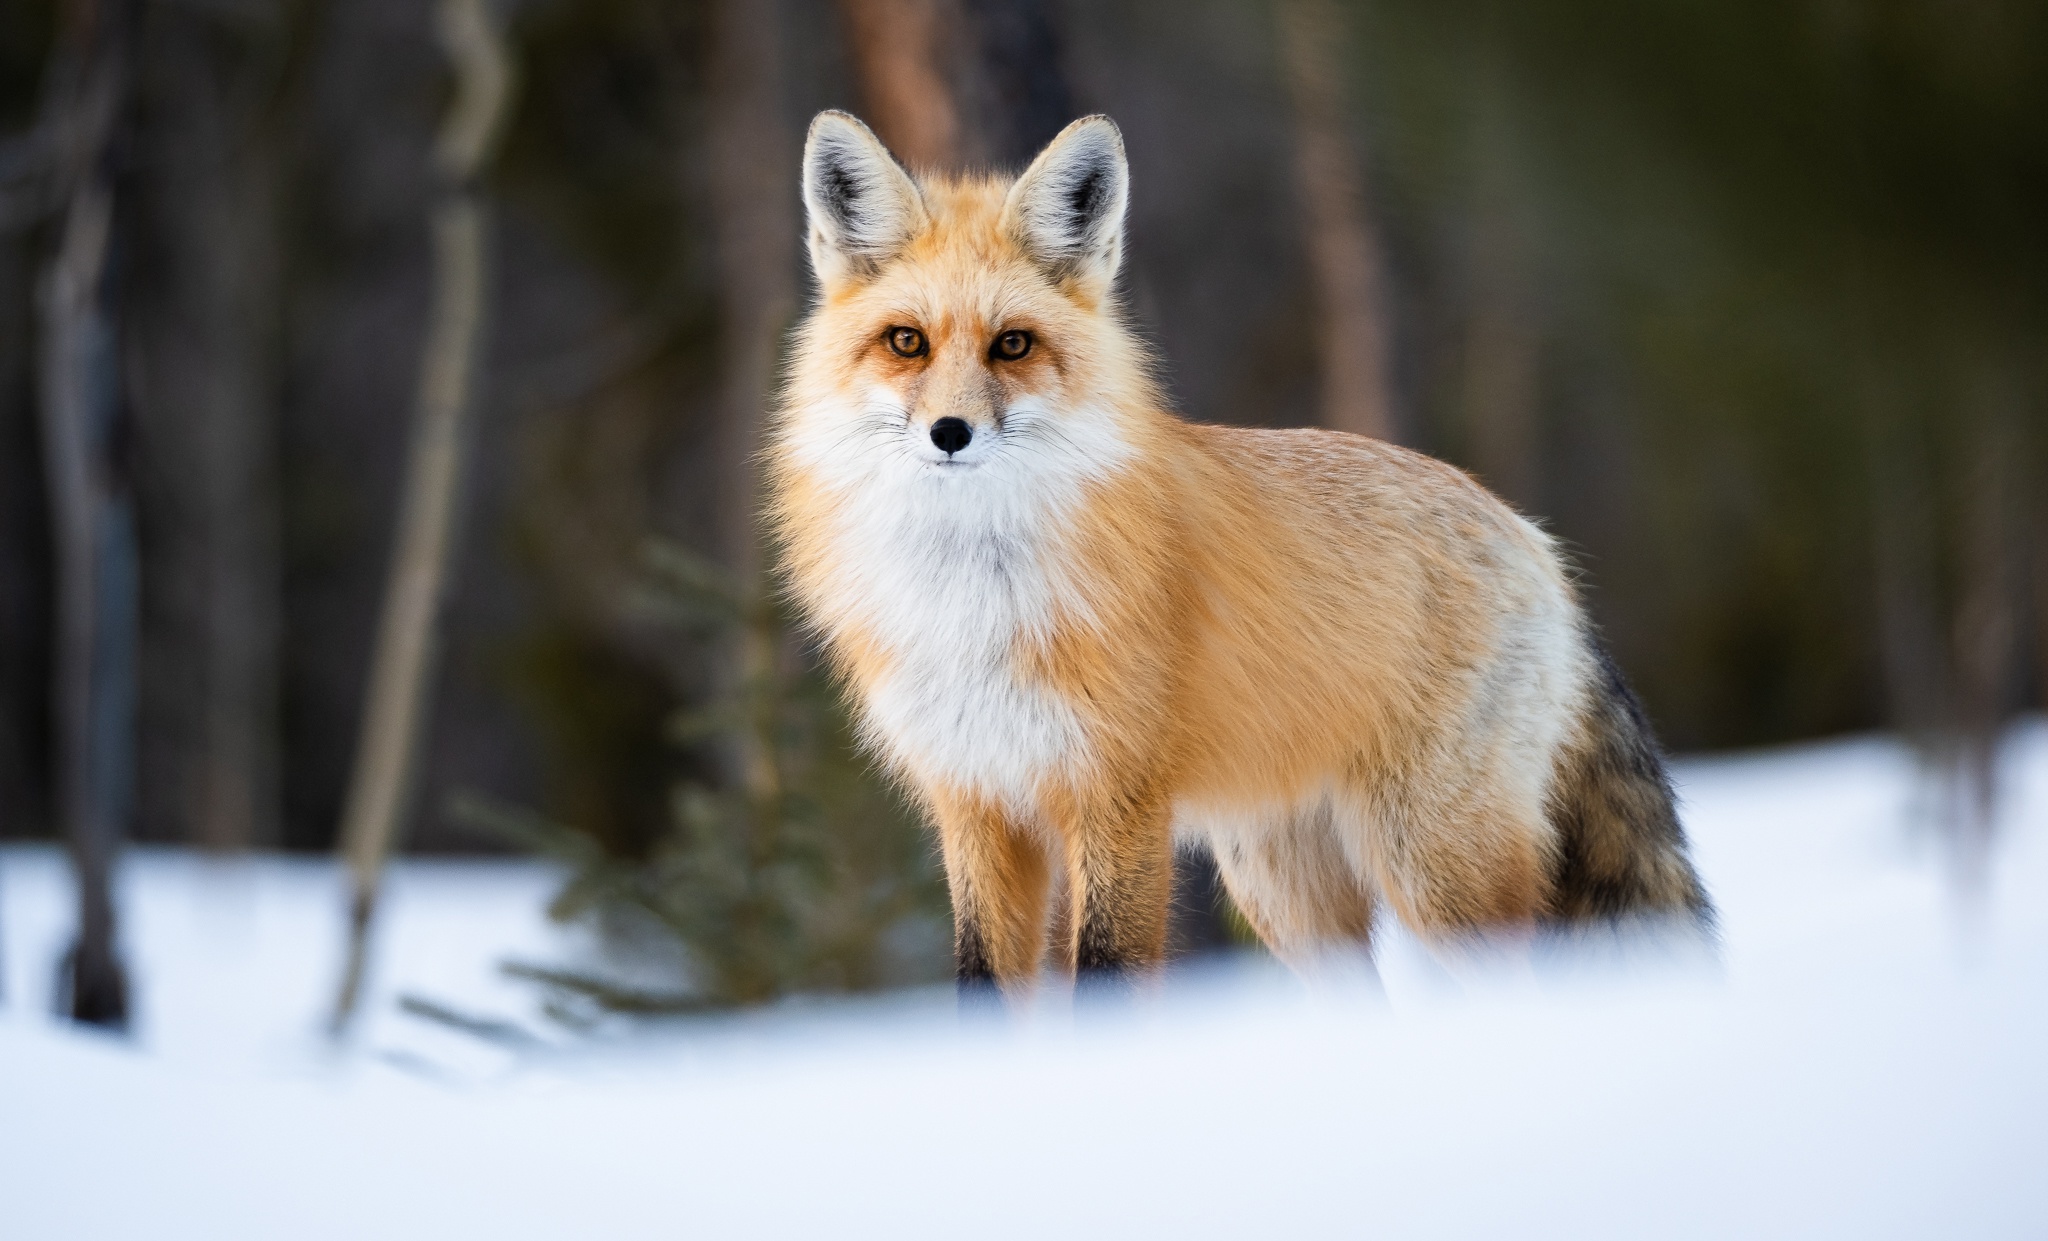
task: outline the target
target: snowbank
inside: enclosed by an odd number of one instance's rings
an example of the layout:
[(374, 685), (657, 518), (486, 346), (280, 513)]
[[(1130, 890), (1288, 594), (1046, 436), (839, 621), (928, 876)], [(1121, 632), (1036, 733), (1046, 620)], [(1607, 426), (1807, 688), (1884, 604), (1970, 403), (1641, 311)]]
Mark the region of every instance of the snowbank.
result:
[(538, 916), (553, 879), (531, 864), (408, 863), (394, 886), (366, 1028), (351, 1052), (327, 1050), (316, 1029), (339, 959), (340, 879), (325, 863), (267, 858), (227, 870), (181, 854), (138, 852), (123, 877), (142, 1014), (131, 1042), (81, 1035), (43, 1018), (50, 964), (62, 946), (66, 879), (55, 854), (0, 850), (8, 1007), (0, 1012), (0, 1236), (19, 1237), (759, 1236), (2036, 1237), (2048, 1234), (2048, 1071), (2048, 727), (2015, 739), (1994, 889), (1973, 931), (1959, 930), (1933, 847), (1904, 823), (1908, 765), (1894, 745), (1872, 739), (1681, 765), (1687, 820), (1726, 929), (1723, 969), (1453, 984), (1405, 939), (1386, 947), (1387, 998), (1304, 992), (1256, 966), (1185, 979), (1157, 1006), (1133, 1018), (962, 1032), (939, 995), (750, 1016), (597, 1047), (498, 1049), (395, 1011), (402, 991), (524, 1020), (532, 997), (491, 968), (506, 954), (544, 959), (571, 950)]

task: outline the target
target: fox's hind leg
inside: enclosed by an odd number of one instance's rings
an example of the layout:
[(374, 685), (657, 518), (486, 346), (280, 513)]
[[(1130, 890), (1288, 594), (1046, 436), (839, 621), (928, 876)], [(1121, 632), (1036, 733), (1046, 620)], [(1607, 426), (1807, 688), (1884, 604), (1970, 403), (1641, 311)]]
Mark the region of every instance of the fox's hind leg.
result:
[(1377, 790), (1365, 819), (1365, 850), (1377, 888), (1403, 923), (1444, 959), (1490, 944), (1497, 949), (1525, 948), (1545, 911), (1550, 885), (1550, 832), (1538, 795), (1519, 796), (1511, 783), (1476, 781), (1463, 786)]
[(1028, 986), (1037, 974), (1045, 944), (1049, 868), (1045, 846), (1036, 834), (990, 801), (968, 796), (943, 794), (932, 797), (954, 915), (956, 973), (963, 1007), (994, 1007), (999, 1001), (998, 986), (1015, 991)]
[(1266, 945), (1278, 957), (1304, 976), (1326, 975), (1337, 969), (1370, 972), (1369, 946), (1373, 911), (1372, 895), (1334, 829), (1330, 807), (1326, 804), (1309, 809), (1288, 807), (1265, 815), (1189, 825), (1208, 840), (1230, 898)]

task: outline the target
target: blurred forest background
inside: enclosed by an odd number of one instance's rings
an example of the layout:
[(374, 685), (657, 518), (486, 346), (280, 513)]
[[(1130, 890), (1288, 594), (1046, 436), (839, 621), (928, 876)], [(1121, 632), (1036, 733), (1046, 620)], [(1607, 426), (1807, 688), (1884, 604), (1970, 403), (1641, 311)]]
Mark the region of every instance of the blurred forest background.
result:
[[(1571, 545), (1593, 610), (1671, 748), (1697, 751), (1892, 726), (1916, 738), (1961, 822), (1990, 790), (1991, 741), (2048, 683), (2048, 10), (2023, 0), (1560, 0), (1520, 5), (1479, 0), (529, 0), (485, 8), (501, 100), (463, 166), (442, 131), (463, 108), (456, 5), (409, 0), (9, 0), (0, 7), (0, 836), (53, 837), (98, 814), (103, 836), (233, 849), (332, 849), (352, 776), (436, 301), (449, 296), (444, 205), (479, 205), (474, 381), (453, 391), (466, 419), (437, 660), (428, 660), (416, 778), (397, 787), (406, 849), (496, 849), (508, 835), (581, 859), (580, 902), (625, 892), (693, 944), (757, 915), (773, 928), (719, 984), (728, 998), (878, 981), (874, 927), (933, 904), (929, 853), (892, 827), (857, 859), (829, 859), (832, 823), (901, 822), (856, 768), (799, 646), (759, 597), (747, 460), (785, 330), (805, 298), (796, 174), (803, 125), (824, 106), (864, 115), (912, 166), (1018, 165), (1074, 115), (1106, 111), (1124, 128), (1134, 173), (1127, 298), (1191, 418), (1368, 429), (1464, 465)], [(818, 887), (749, 907), (747, 874), (779, 849), (866, 886), (833, 929), (811, 925)], [(808, 822), (718, 871), (704, 832)], [(98, 635), (67, 662), (65, 633), (89, 605)]]

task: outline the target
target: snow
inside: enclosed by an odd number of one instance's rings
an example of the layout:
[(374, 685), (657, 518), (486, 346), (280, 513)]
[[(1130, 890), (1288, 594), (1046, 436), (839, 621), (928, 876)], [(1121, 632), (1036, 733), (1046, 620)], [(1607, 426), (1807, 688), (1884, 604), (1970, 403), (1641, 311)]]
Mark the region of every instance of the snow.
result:
[[(37, 847), (0, 849), (0, 922), (7, 1002), (0, 1009), (0, 1236), (11, 1238), (1268, 1236), (1281, 1237), (2043, 1237), (2048, 1224), (2048, 726), (2035, 722), (2012, 738), (1992, 889), (1971, 918), (1960, 917), (1934, 841), (1908, 821), (1911, 765), (1893, 742), (1863, 739), (1682, 763), (1679, 774), (1697, 857), (1724, 918), (1720, 968), (1548, 969), (1455, 981), (1399, 935), (1383, 953), (1386, 996), (1305, 988), (1255, 962), (1186, 976), (1135, 1015), (1062, 1018), (1053, 1002), (1018, 1027), (962, 1029), (942, 993), (795, 1007), (629, 1036), (574, 1039), (533, 1018), (531, 990), (496, 974), (503, 957), (558, 961), (582, 949), (539, 914), (555, 878), (534, 863), (408, 861), (393, 877), (364, 1024), (346, 1048), (328, 1044), (319, 1022), (339, 964), (341, 880), (327, 861), (269, 858), (229, 864), (169, 851), (134, 850), (123, 872), (124, 917), (140, 1008), (131, 1039), (84, 1034), (47, 1018), (49, 976), (67, 929), (68, 880), (59, 854)], [(545, 1045), (500, 1047), (403, 1014), (394, 1001), (407, 992), (530, 1024)]]

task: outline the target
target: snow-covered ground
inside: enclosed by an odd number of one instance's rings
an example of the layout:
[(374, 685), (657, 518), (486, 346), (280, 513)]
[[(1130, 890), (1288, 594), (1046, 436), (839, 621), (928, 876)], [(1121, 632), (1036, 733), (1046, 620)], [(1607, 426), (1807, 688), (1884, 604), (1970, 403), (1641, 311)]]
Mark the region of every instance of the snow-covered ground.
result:
[[(1018, 1029), (960, 1029), (943, 994), (797, 1008), (588, 1043), (534, 1020), (531, 991), (496, 974), (500, 958), (557, 959), (578, 949), (539, 914), (554, 878), (534, 864), (408, 862), (394, 879), (365, 1022), (346, 1051), (318, 1033), (339, 960), (340, 878), (326, 862), (270, 858), (230, 865), (163, 851), (132, 852), (123, 878), (125, 927), (140, 1005), (130, 1040), (81, 1034), (47, 1018), (50, 973), (67, 931), (68, 881), (59, 855), (37, 847), (0, 849), (0, 1238), (717, 1237), (2048, 1237), (2048, 726), (2036, 723), (2013, 738), (1993, 887), (1972, 918), (1959, 918), (1934, 845), (1908, 825), (1909, 764), (1895, 745), (1876, 738), (1680, 764), (1688, 827), (1724, 922), (1722, 966), (1452, 981), (1398, 936), (1382, 952), (1387, 996), (1307, 991), (1255, 964), (1184, 978), (1138, 1015), (1073, 1022), (1049, 1010)], [(404, 992), (525, 1023), (553, 1043), (501, 1048), (398, 1011)]]

